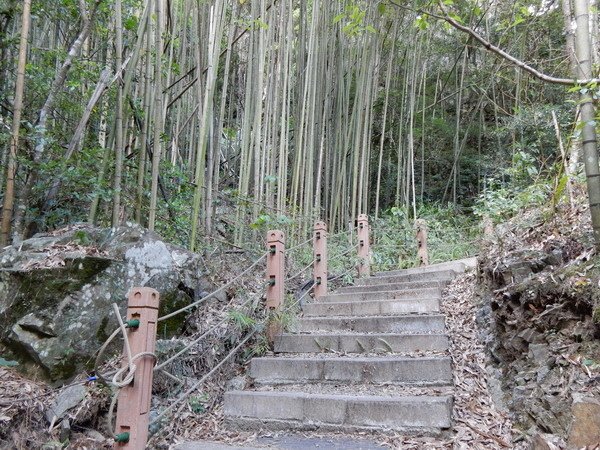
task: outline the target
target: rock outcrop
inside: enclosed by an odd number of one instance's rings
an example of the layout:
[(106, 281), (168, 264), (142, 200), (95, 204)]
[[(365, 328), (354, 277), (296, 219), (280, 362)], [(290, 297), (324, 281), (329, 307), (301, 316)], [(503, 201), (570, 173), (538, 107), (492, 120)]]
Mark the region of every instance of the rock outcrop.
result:
[[(19, 361), (21, 366), (34, 371), (52, 381), (66, 380), (89, 367), (98, 348), (115, 328), (117, 323), (111, 308), (111, 303), (117, 303), (124, 314), (127, 293), (133, 286), (147, 286), (157, 289), (161, 295), (161, 314), (187, 304), (211, 291), (211, 287), (202, 271), (199, 256), (165, 242), (156, 234), (133, 224), (113, 229), (103, 229), (80, 225), (51, 234), (37, 235), (15, 247), (7, 247), (0, 254), (0, 320), (3, 325), (0, 331), (0, 356), (7, 355)], [(179, 330), (183, 324), (184, 316), (161, 323), (158, 333), (162, 337)]]
[(598, 443), (595, 431), (582, 433), (600, 420), (598, 405), (600, 401), (597, 372), (600, 367), (600, 325), (593, 320), (593, 309), (599, 305), (600, 260), (576, 241), (561, 237), (560, 245), (549, 232), (545, 245), (530, 244), (508, 249), (497, 246), (480, 258), (481, 275), (484, 283), (484, 306), (479, 315), (481, 325), (489, 331), (484, 337), (492, 360), (502, 374), (502, 401), (514, 415), (514, 420), (531, 440), (532, 449), (555, 448), (546, 443), (558, 442), (561, 448), (577, 448)]

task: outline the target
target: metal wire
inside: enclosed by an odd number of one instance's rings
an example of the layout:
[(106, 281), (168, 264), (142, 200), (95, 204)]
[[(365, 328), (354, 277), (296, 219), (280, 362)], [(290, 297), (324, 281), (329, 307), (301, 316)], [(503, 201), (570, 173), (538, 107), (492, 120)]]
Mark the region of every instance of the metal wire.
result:
[(334, 281), (345, 276), (352, 271), (355, 270), (355, 267), (352, 267), (345, 272), (330, 279), (327, 281)]

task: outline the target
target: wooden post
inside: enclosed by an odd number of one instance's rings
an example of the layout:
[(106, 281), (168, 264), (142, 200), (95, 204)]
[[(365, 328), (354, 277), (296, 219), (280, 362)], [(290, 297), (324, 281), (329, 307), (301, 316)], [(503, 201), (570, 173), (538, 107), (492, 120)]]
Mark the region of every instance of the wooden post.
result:
[(368, 277), (370, 274), (370, 257), (369, 234), (369, 229), (368, 218), (366, 214), (360, 214), (358, 217), (358, 258), (359, 256), (358, 273), (358, 277)]
[(327, 295), (327, 278), (328, 274), (327, 265), (327, 227), (325, 223), (321, 221), (315, 222), (314, 231), (314, 258), (313, 273), (315, 286), (314, 289), (314, 296), (317, 298)]
[(418, 220), (415, 222), (416, 226), (416, 235), (418, 248), (417, 253), (419, 260), (419, 266), (421, 267), (429, 265), (428, 255), (427, 240), (427, 226), (425, 220)]
[[(121, 438), (114, 445), (115, 449), (145, 450), (148, 436), (149, 413), (151, 400), (154, 364), (155, 360), (149, 355), (141, 357), (135, 361), (136, 369), (132, 383), (122, 388), (119, 392), (115, 434)], [(131, 289), (128, 298), (127, 321), (139, 321), (139, 326), (129, 326), (127, 334), (132, 356), (146, 352), (154, 353), (155, 347), (159, 301), (159, 293), (154, 289), (143, 287)], [(128, 364), (126, 353), (124, 350), (124, 367)]]
[(267, 232), (267, 250), (268, 248), (266, 279), (267, 281), (266, 304), (268, 310), (279, 310), (283, 304), (285, 291), (284, 289), (285, 267), (284, 268), (285, 257), (284, 253), (285, 251), (284, 232), (277, 230), (272, 230)]

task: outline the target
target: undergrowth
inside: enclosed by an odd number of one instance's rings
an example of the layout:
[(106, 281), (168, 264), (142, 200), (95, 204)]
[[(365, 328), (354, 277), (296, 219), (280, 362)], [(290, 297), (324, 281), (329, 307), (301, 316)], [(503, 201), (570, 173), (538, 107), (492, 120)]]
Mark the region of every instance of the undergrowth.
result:
[[(422, 205), (417, 211), (417, 216), (426, 223), (429, 264), (433, 264), (458, 259), (474, 256), (478, 253), (478, 245), (481, 233), (479, 223), (476, 217), (462, 213), (457, 208), (434, 205)], [(390, 270), (414, 267), (418, 265), (416, 232), (414, 219), (410, 217), (406, 209), (393, 207), (373, 222), (372, 266), (374, 271)]]

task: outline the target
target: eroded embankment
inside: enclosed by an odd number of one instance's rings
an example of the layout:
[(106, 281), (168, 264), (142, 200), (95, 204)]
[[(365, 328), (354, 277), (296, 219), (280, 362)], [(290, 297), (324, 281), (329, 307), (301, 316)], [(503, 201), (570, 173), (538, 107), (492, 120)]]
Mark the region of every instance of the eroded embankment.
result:
[(529, 212), (507, 224), (497, 227), (479, 261), (481, 309), (477, 315), (489, 355), (501, 384), (495, 391), (496, 400), (506, 406), (512, 415), (518, 435), (516, 441), (535, 442), (538, 448), (552, 448), (548, 443), (559, 448), (577, 448), (600, 444), (600, 288), (600, 256), (593, 248), (586, 207), (566, 207), (553, 215), (537, 210)]

